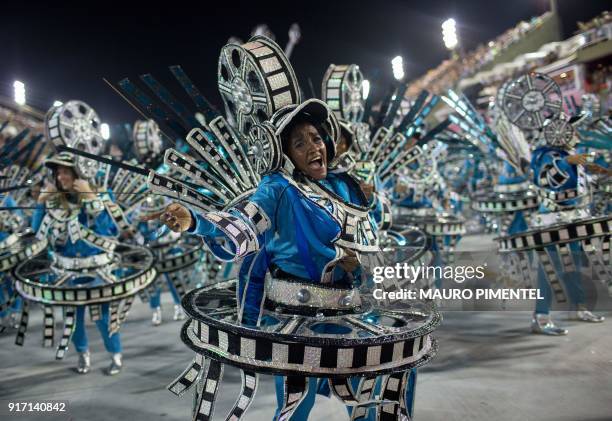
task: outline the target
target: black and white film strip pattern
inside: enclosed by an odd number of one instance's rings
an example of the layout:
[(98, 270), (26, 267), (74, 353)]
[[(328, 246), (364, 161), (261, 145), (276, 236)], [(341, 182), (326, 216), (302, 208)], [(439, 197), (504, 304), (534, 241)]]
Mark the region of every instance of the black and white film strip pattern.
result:
[(349, 378), (329, 378), (329, 384), (333, 394), (345, 404), (343, 405), (352, 406), (358, 405), (359, 401), (358, 398), (353, 391)]
[(110, 301), (109, 310), (110, 315), (109, 332), (109, 336), (111, 336), (119, 331), (120, 326), (119, 321), (119, 309), (121, 301), (120, 300)]
[(91, 321), (95, 322), (101, 319), (101, 306), (99, 305), (91, 305), (89, 306), (88, 307)]
[(185, 245), (183, 246), (189, 247), (189, 249), (177, 255), (169, 256), (165, 255), (157, 261), (155, 266), (158, 273), (168, 273), (182, 270), (191, 266), (198, 262), (203, 252), (203, 248), (201, 244), (196, 247)]
[(564, 288), (564, 285), (559, 275), (556, 270), (553, 262), (551, 256), (555, 251), (546, 250), (542, 249), (543, 250), (538, 250), (537, 254), (540, 264), (541, 264), (556, 301), (559, 303), (563, 303), (567, 302), (567, 295)]
[(271, 227), (271, 220), (265, 212), (260, 206), (253, 202), (247, 201), (243, 201), (234, 206), (233, 210), (234, 209), (244, 216), (245, 220), (249, 221), (254, 228), (257, 234), (261, 234), (267, 230)]
[(305, 398), (308, 388), (309, 378), (302, 376), (288, 376), (284, 378), (284, 396), (283, 407), (281, 408), (278, 420), (281, 421), (288, 421), (300, 402)]
[(76, 323), (76, 308), (71, 306), (63, 306), (64, 316), (64, 325), (63, 329), (62, 336), (56, 352), (56, 359), (63, 359), (65, 355), (69, 345), (70, 340), (74, 331)]
[(178, 295), (182, 298), (186, 293), (186, 286), (184, 280), (186, 278), (186, 274), (182, 271), (178, 272), (175, 271), (165, 275), (167, 276), (172, 284), (176, 290)]
[(371, 405), (366, 403), (374, 401), (375, 388), (377, 379), (376, 377), (364, 377), (360, 379), (356, 394), (359, 403), (363, 403), (366, 405), (357, 405), (353, 410), (351, 417), (351, 421), (358, 421), (364, 419), (368, 413), (371, 408)]
[(533, 271), (531, 268), (530, 257), (529, 252), (517, 252), (516, 255), (517, 257), (519, 270), (522, 276), (522, 281), (526, 284), (528, 288), (535, 284), (535, 280), (532, 275)]
[(474, 200), (472, 203), (472, 209), (482, 212), (489, 212), (493, 213), (502, 212), (511, 212), (528, 209), (536, 208), (539, 204), (539, 200), (537, 196), (534, 195), (530, 196), (524, 196), (509, 200), (494, 199), (488, 200)]
[(457, 221), (459, 222), (439, 222), (418, 223), (428, 234), (436, 236), (451, 235), (461, 235), (465, 234), (465, 228), (463, 222)]
[(147, 181), (150, 188), (154, 191), (173, 198), (180, 198), (181, 201), (189, 204), (203, 210), (208, 211), (222, 207), (223, 202), (210, 199), (212, 198), (189, 187), (185, 184), (172, 178), (163, 176), (157, 173), (151, 172)]
[(406, 405), (399, 403), (406, 398), (401, 394), (405, 389), (404, 385), (407, 380), (407, 372), (398, 372), (385, 376), (381, 389), (381, 400), (394, 402), (378, 406), (378, 414), (377, 421), (395, 421), (401, 419), (405, 419), (408, 415), (406, 412)]
[(207, 213), (204, 217), (222, 231), (235, 246), (236, 254), (236, 258), (241, 258), (259, 249), (259, 243), (256, 234), (251, 227), (244, 223), (242, 220), (235, 216), (226, 212), (216, 212), (212, 213)]
[(178, 396), (183, 396), (184, 392), (191, 388), (195, 383), (197, 379), (203, 368), (204, 363), (204, 359), (203, 355), (196, 353), (195, 357), (191, 364), (184, 370), (178, 378), (174, 380), (171, 384), (167, 386), (167, 389), (174, 394)]
[[(381, 367), (401, 366), (410, 363), (416, 363), (431, 350), (431, 340), (428, 334), (421, 336), (378, 345), (357, 345), (350, 347), (337, 345), (311, 346), (300, 343), (287, 343), (277, 342), (273, 338), (261, 337), (250, 338), (245, 335), (222, 330), (193, 319), (187, 330), (187, 335), (196, 347), (222, 355), (231, 360), (239, 363), (257, 367), (266, 367), (303, 373), (332, 374), (342, 371), (347, 373), (360, 372), (364, 370), (374, 370)], [(363, 329), (376, 325), (362, 325)], [(381, 334), (378, 330), (375, 334)]]
[(0, 304), (0, 313), (2, 313), (6, 311), (12, 306), (15, 300), (18, 296), (18, 294), (15, 290), (8, 298), (5, 302), (1, 303)]
[(104, 285), (78, 288), (76, 287), (60, 287), (49, 284), (42, 284), (25, 279), (19, 276), (15, 281), (16, 288), (24, 298), (37, 302), (42, 302), (53, 305), (86, 305), (102, 303), (121, 299), (134, 294), (145, 288), (154, 280), (156, 273), (155, 269), (149, 269), (136, 276), (128, 278), (110, 285)]
[(119, 317), (119, 321), (118, 322), (121, 326), (127, 318), (127, 317), (133, 303), (135, 296), (131, 295), (124, 300), (123, 303)]
[(392, 210), (391, 205), (389, 200), (381, 194), (382, 195), (377, 195), (377, 199), (380, 203), (382, 208), (381, 220), (378, 227), (379, 230), (384, 231), (390, 229), (392, 225)]
[[(590, 265), (594, 271), (594, 278), (597, 280), (604, 281), (608, 279), (612, 279), (612, 269), (609, 264), (604, 264), (602, 252), (603, 250), (603, 245), (596, 239), (588, 239), (581, 242), (581, 245), (588, 259)], [(608, 245), (609, 243), (609, 237), (608, 239)]]
[(218, 361), (208, 359), (208, 366), (201, 380), (202, 384), (202, 389), (197, 400), (195, 411), (194, 421), (208, 421), (212, 420), (214, 412), (214, 407), (218, 390), (223, 374), (223, 365)]
[[(181, 174), (191, 179), (196, 183), (209, 191), (209, 196), (207, 202), (220, 206), (234, 198), (239, 190), (238, 178), (233, 177), (234, 172), (220, 175), (207, 171), (194, 159), (187, 155), (182, 154), (173, 149), (168, 149), (165, 154), (165, 163)], [(204, 132), (200, 129), (193, 129), (187, 138), (191, 145), (195, 145), (195, 149), (208, 164), (214, 163), (221, 167), (222, 171), (231, 171), (229, 164), (221, 158), (217, 158), (213, 155), (217, 153), (214, 144), (210, 143)]]
[(42, 239), (34, 242), (26, 246), (15, 253), (5, 255), (0, 258), (0, 272), (5, 272), (9, 271), (19, 263), (40, 253), (46, 248), (48, 243), (46, 239)]
[(242, 384), (241, 392), (229, 414), (226, 419), (228, 421), (239, 421), (246, 411), (252, 402), (256, 392), (258, 381), (258, 374), (253, 372), (241, 370)]
[(573, 254), (575, 253), (570, 249), (569, 244), (561, 244), (556, 246), (558, 254), (559, 254), (564, 273), (565, 272), (576, 272), (577, 270)]
[(23, 300), (21, 315), (18, 331), (16, 335), (15, 344), (19, 346), (23, 346), (28, 325), (29, 319), (29, 303), (27, 300)]
[(610, 234), (610, 220), (612, 216), (584, 219), (558, 226), (545, 227), (537, 230), (528, 231), (518, 234), (498, 238), (499, 252), (505, 252), (521, 250), (538, 249), (550, 245), (580, 241), (590, 238), (601, 237)]
[(214, 133), (229, 155), (232, 161), (239, 169), (238, 175), (244, 190), (256, 188), (259, 182), (259, 178), (251, 166), (249, 161), (245, 153), (241, 142), (230, 128), (224, 117), (220, 116), (211, 121), (209, 124), (210, 130)]
[(366, 155), (367, 156), (363, 158), (368, 161), (374, 161), (374, 157), (378, 155), (379, 150), (384, 143), (386, 142), (387, 138), (391, 135), (391, 131), (385, 127), (380, 127), (373, 135), (369, 151), (367, 151)]
[(55, 323), (54, 314), (54, 310), (52, 306), (48, 306), (44, 305), (43, 308), (44, 315), (43, 328), (43, 347), (53, 347), (54, 343), (54, 331)]

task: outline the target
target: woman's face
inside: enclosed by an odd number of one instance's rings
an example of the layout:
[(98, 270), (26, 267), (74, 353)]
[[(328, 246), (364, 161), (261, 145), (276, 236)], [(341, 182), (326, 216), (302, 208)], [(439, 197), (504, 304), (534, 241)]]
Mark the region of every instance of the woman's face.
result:
[(325, 144), (316, 127), (309, 123), (305, 122), (298, 124), (292, 128), (289, 137), (287, 154), (297, 169), (315, 180), (322, 180), (326, 178), (327, 174), (327, 154)]
[(57, 176), (56, 176), (59, 186), (58, 186), (60, 190), (68, 192), (72, 191), (74, 182), (76, 178), (74, 172), (71, 168), (62, 166), (58, 166), (57, 169)]

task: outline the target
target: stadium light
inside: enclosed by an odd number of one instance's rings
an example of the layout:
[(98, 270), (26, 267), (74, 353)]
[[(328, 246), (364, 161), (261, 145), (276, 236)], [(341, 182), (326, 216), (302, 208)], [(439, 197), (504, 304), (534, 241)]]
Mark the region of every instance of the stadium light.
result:
[(59, 106), (63, 105), (63, 102), (58, 100), (56, 100), (53, 102), (53, 106), (55, 107), (59, 107)]
[(362, 94), (364, 99), (367, 99), (369, 95), (370, 89), (370, 81), (366, 79), (364, 79), (362, 85)]
[(23, 82), (19, 81), (15, 81), (13, 84), (14, 90), (14, 99), (17, 104), (21, 105), (25, 105), (26, 101), (26, 96), (25, 85)]
[(452, 50), (458, 45), (458, 41), (456, 29), (456, 23), (454, 19), (450, 18), (445, 21), (442, 24), (443, 41), (447, 49)]
[(100, 127), (100, 129), (101, 135), (104, 140), (108, 140), (110, 137), (110, 128), (108, 124), (106, 123), (102, 123)]
[(403, 59), (402, 57), (398, 55), (391, 61), (392, 65), (393, 75), (396, 80), (400, 80), (404, 78), (405, 73), (404, 72), (403, 63)]

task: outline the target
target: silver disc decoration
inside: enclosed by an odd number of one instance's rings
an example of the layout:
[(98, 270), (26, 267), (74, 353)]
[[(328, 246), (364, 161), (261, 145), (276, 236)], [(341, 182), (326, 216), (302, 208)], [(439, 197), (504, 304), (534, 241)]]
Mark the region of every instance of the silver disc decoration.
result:
[(273, 126), (268, 123), (255, 125), (250, 131), (247, 140), (247, 155), (251, 165), (259, 175), (264, 175), (276, 170), (281, 166), (283, 159), (282, 148), (279, 137), (275, 135)]
[(300, 92), (295, 74), (288, 60), (279, 46), (268, 38), (261, 36), (255, 36), (243, 45), (229, 44), (223, 47), (220, 54), (218, 65), (218, 87), (226, 108), (226, 113), (234, 126), (243, 134), (247, 135), (252, 127), (267, 120), (276, 111), (284, 106), (301, 103)]
[(163, 142), (159, 128), (156, 122), (152, 120), (143, 121), (142, 119), (134, 123), (133, 132), (133, 137), (134, 151), (140, 162), (149, 162), (161, 154)]
[(564, 118), (558, 118), (556, 119), (547, 121), (544, 127), (544, 137), (548, 145), (565, 149), (572, 149), (578, 140), (578, 138), (574, 129), (570, 122)]
[(561, 111), (562, 103), (562, 97), (560, 88), (554, 80), (547, 75), (536, 73), (530, 73), (522, 76), (511, 83), (504, 91), (501, 99), (504, 112), (510, 121), (522, 129), (528, 130), (541, 129), (547, 119), (555, 119)]
[[(85, 103), (77, 100), (71, 100), (58, 107), (51, 108), (47, 114), (46, 119), (45, 126), (47, 138), (57, 147), (63, 145), (98, 155), (102, 153), (105, 142), (100, 131), (101, 123), (99, 118), (95, 110)], [(89, 178), (93, 178), (98, 170), (99, 166), (98, 162), (81, 157), (76, 157), (75, 161), (76, 165), (76, 170), (80, 177)]]
[(346, 65), (339, 65), (331, 64), (328, 68), (324, 76), (322, 84), (322, 95), (323, 99), (335, 113), (337, 117), (352, 123), (360, 122), (364, 114), (365, 108), (365, 100), (363, 96), (363, 75), (358, 66), (354, 64)]

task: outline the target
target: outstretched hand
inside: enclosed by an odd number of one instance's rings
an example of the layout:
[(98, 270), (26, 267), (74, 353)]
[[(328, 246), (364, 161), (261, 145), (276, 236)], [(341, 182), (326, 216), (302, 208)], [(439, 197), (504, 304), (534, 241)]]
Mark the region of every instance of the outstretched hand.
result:
[(158, 219), (170, 229), (175, 232), (183, 232), (189, 229), (193, 223), (193, 219), (189, 210), (178, 203), (172, 203), (166, 207), (164, 211), (157, 212), (141, 217), (141, 221), (148, 221)]

